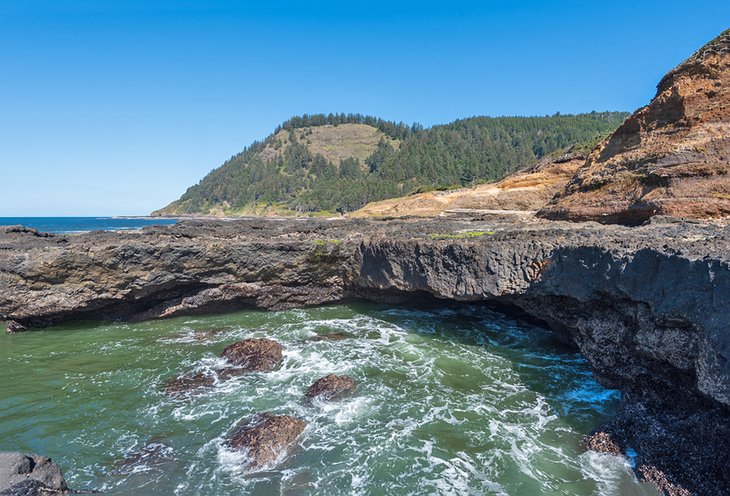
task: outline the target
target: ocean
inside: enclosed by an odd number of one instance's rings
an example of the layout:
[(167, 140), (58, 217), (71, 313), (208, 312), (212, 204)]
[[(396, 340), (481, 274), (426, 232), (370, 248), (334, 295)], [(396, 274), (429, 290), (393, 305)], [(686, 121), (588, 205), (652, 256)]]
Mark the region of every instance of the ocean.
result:
[(134, 230), (153, 225), (170, 225), (176, 223), (176, 219), (144, 217), (120, 217), (0, 217), (0, 226), (11, 225), (21, 225), (34, 228), (42, 232), (59, 233), (68, 233), (85, 232), (99, 230)]

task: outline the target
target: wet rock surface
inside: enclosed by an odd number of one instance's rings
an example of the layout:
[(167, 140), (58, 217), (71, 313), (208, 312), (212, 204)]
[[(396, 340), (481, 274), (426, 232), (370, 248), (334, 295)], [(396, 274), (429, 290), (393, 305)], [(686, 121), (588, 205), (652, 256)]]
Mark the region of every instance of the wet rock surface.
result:
[(266, 372), (274, 370), (280, 366), (283, 360), (283, 349), (282, 345), (273, 340), (262, 338), (244, 339), (225, 348), (221, 356), (233, 365), (237, 367), (243, 372)]
[(17, 332), (21, 332), (27, 330), (27, 328), (21, 324), (15, 321), (12, 321), (12, 320), (7, 323), (6, 328), (7, 333), (12, 334)]
[(115, 463), (113, 468), (108, 472), (112, 475), (129, 474), (141, 469), (146, 470), (153, 468), (157, 468), (170, 462), (174, 461), (174, 451), (171, 447), (159, 442), (150, 442), (135, 450), (122, 459)]
[(348, 376), (344, 375), (339, 376), (334, 374), (330, 374), (315, 381), (305, 392), (305, 396), (309, 398), (319, 398), (327, 400), (331, 400), (340, 398), (352, 392), (356, 389), (356, 382)]
[(607, 453), (623, 457), (624, 453), (616, 442), (611, 437), (608, 433), (601, 431), (597, 431), (585, 437), (581, 445), (587, 450), (595, 451), (601, 453)]
[(0, 452), (0, 495), (7, 496), (14, 496), (57, 493), (69, 491), (59, 466), (48, 457), (32, 454), (27, 454), (16, 452)]
[(210, 388), (215, 385), (217, 378), (215, 373), (195, 372), (191, 372), (169, 379), (164, 386), (164, 390), (168, 395), (176, 396), (185, 395), (206, 388)]
[(338, 332), (333, 332), (321, 334), (312, 337), (307, 340), (310, 341), (315, 342), (326, 341), (340, 341), (352, 338), (352, 335), (347, 333), (343, 332), (336, 331)]
[(304, 420), (288, 415), (276, 415), (268, 413), (256, 415), (253, 419), (245, 421), (234, 432), (227, 444), (234, 449), (244, 451), (247, 459), (246, 464), (247, 468), (253, 470), (272, 467), (280, 463), (292, 452), (304, 430), (307, 424)]

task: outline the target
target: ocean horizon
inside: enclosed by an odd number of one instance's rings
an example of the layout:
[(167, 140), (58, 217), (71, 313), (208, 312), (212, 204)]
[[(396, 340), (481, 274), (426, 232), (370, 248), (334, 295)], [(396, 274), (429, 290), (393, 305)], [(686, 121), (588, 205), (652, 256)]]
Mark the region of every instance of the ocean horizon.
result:
[(104, 231), (117, 230), (136, 230), (155, 225), (171, 225), (176, 223), (177, 219), (142, 216), (61, 216), (55, 217), (49, 216), (47, 217), (0, 217), (0, 226), (19, 225), (37, 229), (39, 231), (59, 234), (80, 233), (100, 230)]

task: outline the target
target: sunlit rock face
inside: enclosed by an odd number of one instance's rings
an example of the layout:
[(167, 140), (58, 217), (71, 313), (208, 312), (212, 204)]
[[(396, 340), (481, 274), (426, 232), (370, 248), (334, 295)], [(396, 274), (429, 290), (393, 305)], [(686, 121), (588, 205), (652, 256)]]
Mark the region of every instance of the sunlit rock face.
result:
[(547, 218), (576, 221), (589, 220), (611, 223), (638, 224), (657, 214), (688, 218), (710, 218), (730, 215), (730, 81), (730, 29), (718, 36), (665, 76), (660, 82), (654, 99), (627, 119), (624, 124), (590, 154), (584, 166), (580, 168), (563, 192), (558, 194), (539, 214)]

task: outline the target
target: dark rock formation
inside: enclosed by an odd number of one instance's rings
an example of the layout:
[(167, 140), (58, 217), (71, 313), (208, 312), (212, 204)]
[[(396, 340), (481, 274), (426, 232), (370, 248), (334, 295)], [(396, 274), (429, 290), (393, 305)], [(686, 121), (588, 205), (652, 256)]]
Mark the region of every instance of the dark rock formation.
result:
[(59, 466), (53, 462), (50, 458), (32, 454), (26, 454), (15, 452), (0, 452), (0, 495), (7, 496), (36, 495), (66, 492), (68, 488)]
[[(691, 489), (697, 479), (730, 485), (730, 479), (702, 457), (687, 458), (685, 465), (703, 477), (690, 478), (652, 448), (652, 439), (681, 438), (708, 415), (730, 419), (730, 335), (725, 328), (730, 316), (730, 229), (723, 225), (677, 222), (658, 218), (649, 225), (634, 227), (491, 218), (484, 220), (467, 219), (380, 221), (299, 221), (293, 220), (187, 221), (171, 227), (146, 229), (139, 233), (93, 233), (71, 236), (61, 245), (53, 239), (0, 232), (0, 319), (16, 321), (25, 326), (47, 325), (75, 318), (102, 318), (154, 317), (255, 307), (278, 308), (362, 298), (392, 303), (433, 297), (461, 301), (490, 301), (517, 308), (546, 324), (579, 347), (604, 385), (622, 389), (626, 406), (644, 405), (644, 418), (655, 418), (661, 429), (625, 428), (627, 445), (637, 450), (637, 463), (659, 468), (677, 485)], [(729, 447), (718, 438), (704, 447), (719, 459), (730, 458)], [(683, 415), (684, 422), (670, 421)], [(675, 418), (658, 412), (674, 412)]]
[(48, 496), (56, 494), (64, 494), (68, 492), (64, 491), (59, 491), (55, 490), (35, 479), (26, 479), (4, 490), (0, 491), (0, 496)]
[(15, 321), (10, 320), (12, 321), (7, 322), (6, 328), (6, 332), (10, 334), (27, 330), (27, 328), (21, 324)]
[(339, 341), (352, 338), (350, 334), (344, 332), (338, 331), (334, 331), (336, 332), (331, 332), (317, 335), (312, 337), (307, 340), (310, 341), (317, 342), (320, 341)]
[(245, 451), (247, 458), (246, 467), (253, 470), (272, 466), (280, 462), (289, 455), (298, 441), (306, 426), (306, 422), (301, 419), (286, 415), (276, 415), (265, 413), (256, 416), (252, 419), (245, 422), (237, 428), (228, 443), (231, 448)]
[(215, 386), (217, 372), (204, 373), (206, 372), (191, 372), (169, 379), (165, 384), (164, 389), (166, 393), (175, 396), (185, 395), (205, 388), (209, 388)]
[(239, 375), (250, 372), (266, 372), (274, 370), (280, 366), (283, 360), (283, 347), (277, 342), (269, 339), (255, 338), (240, 341), (226, 347), (221, 356), (229, 361), (233, 366), (215, 370), (200, 372), (191, 372), (169, 379), (164, 386), (165, 393), (175, 396), (186, 395), (212, 387), (219, 381), (225, 381)]
[(609, 434), (603, 431), (599, 431), (591, 434), (584, 439), (582, 443), (583, 447), (588, 450), (622, 456), (625, 454), (619, 446), (611, 437)]
[(309, 398), (321, 398), (327, 400), (337, 399), (355, 390), (356, 384), (354, 380), (348, 376), (343, 375), (339, 376), (334, 374), (330, 374), (315, 381), (305, 392), (305, 396)]
[(657, 214), (689, 218), (721, 217), (730, 215), (730, 29), (718, 36), (665, 76), (659, 84), (655, 98), (645, 107), (638, 110), (602, 144), (590, 154), (584, 166), (579, 169), (564, 191), (556, 196), (550, 204), (541, 210), (540, 215), (551, 219), (638, 224)]
[(283, 347), (277, 342), (269, 339), (259, 338), (253, 338), (240, 341), (226, 347), (221, 356), (226, 359), (235, 366), (246, 372), (266, 372), (274, 370), (280, 366), (283, 360)]
[(129, 474), (141, 468), (148, 469), (152, 467), (159, 467), (174, 460), (174, 452), (171, 447), (159, 442), (150, 442), (135, 450), (115, 464), (113, 469), (108, 473), (113, 474)]
[(5, 226), (5, 232), (9, 234), (25, 234), (37, 237), (48, 238), (52, 238), (56, 236), (56, 235), (52, 233), (40, 232), (34, 228), (21, 225), (15, 225), (11, 226)]

